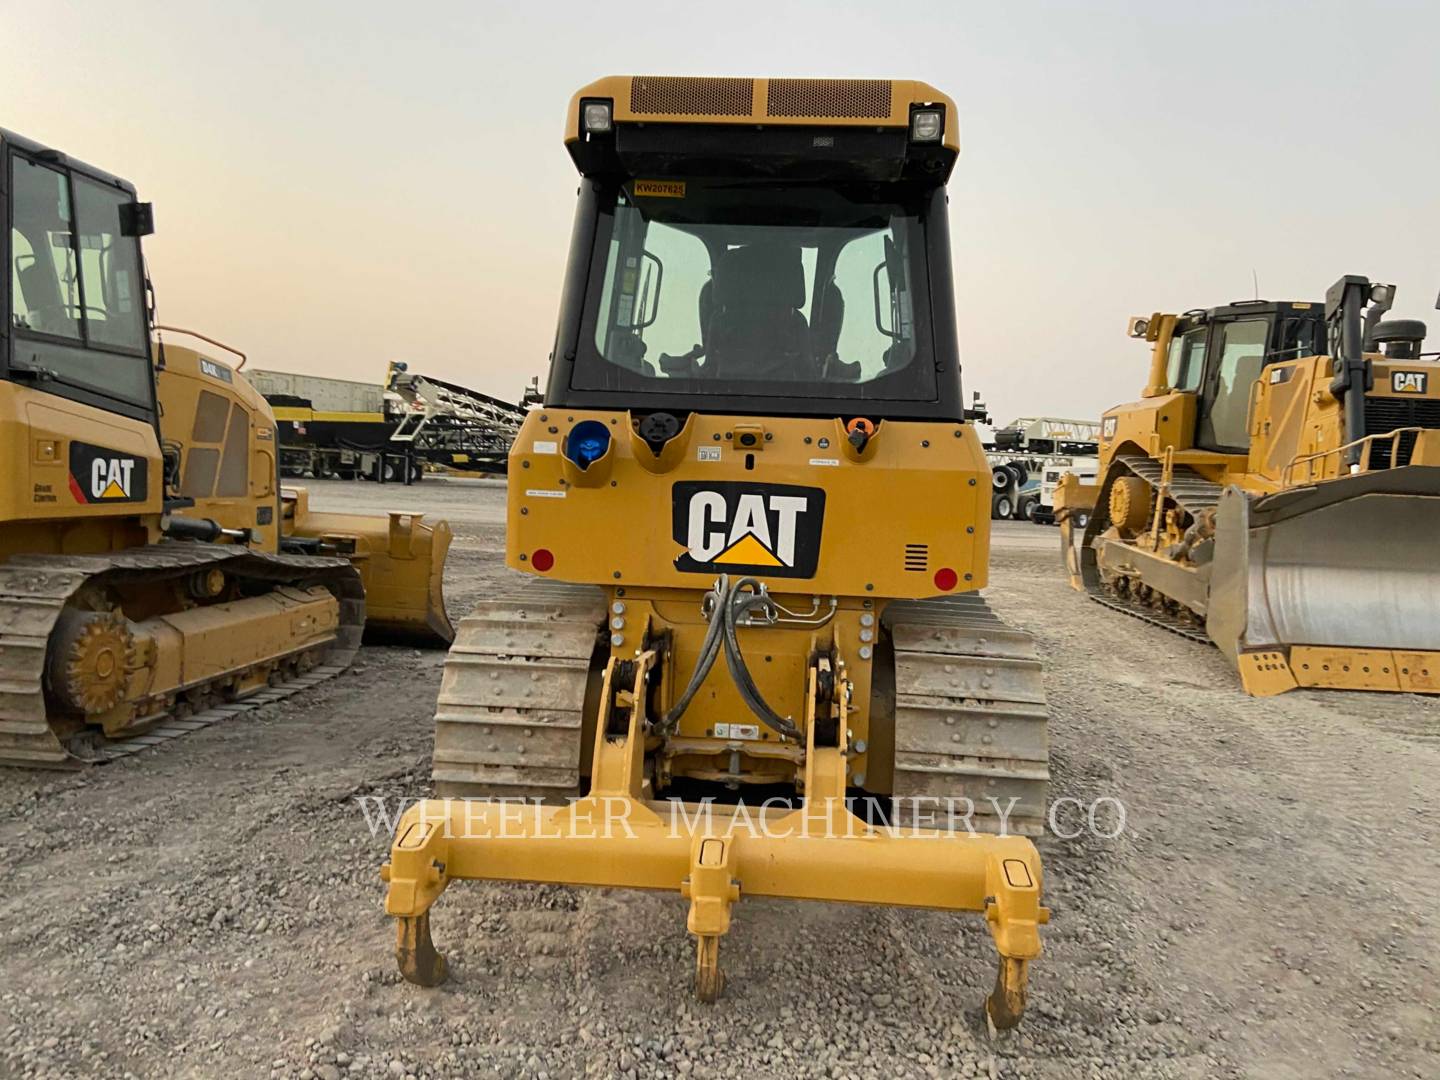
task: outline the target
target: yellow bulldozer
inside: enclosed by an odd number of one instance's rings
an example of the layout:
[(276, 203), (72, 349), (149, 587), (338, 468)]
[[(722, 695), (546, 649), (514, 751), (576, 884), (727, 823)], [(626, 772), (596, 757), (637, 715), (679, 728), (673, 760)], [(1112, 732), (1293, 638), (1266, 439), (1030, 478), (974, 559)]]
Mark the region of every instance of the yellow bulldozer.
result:
[(0, 732), (0, 765), (64, 766), (128, 755), (316, 683), (347, 666), (365, 632), (451, 640), (440, 588), (449, 527), (394, 513), (388, 521), (310, 512), (304, 491), (282, 492), (278, 482), (275, 420), (269, 406), (234, 367), (155, 336), (153, 303), (139, 242), (153, 230), (153, 213), (125, 181), (9, 132), (0, 131), (0, 247), (6, 316), (0, 329)]
[(1440, 693), (1440, 628), (1432, 585), (1440, 568), (1435, 539), (1440, 525), (1440, 386), (1433, 354), (1423, 355), (1424, 323), (1386, 317), (1396, 290), (1354, 275), (1335, 282), (1321, 302), (1249, 302), (1130, 320), (1130, 334), (1151, 343), (1150, 373), (1141, 401), (1112, 408), (1102, 419), (1098, 481), (1089, 485), (1067, 476), (1055, 496), (1064, 556), (1073, 584), (1108, 606), (1219, 647), (1236, 666), (1246, 692), (1268, 696), (1300, 687)]
[(1045, 694), (1033, 641), (996, 618), (978, 594), (988, 575), (990, 468), (961, 398), (945, 189), (959, 149), (954, 103), (924, 83), (880, 80), (610, 77), (583, 88), (570, 103), (564, 144), (582, 177), (547, 391), (520, 431), (509, 460), (507, 565), (522, 576), (497, 588), (462, 622), (446, 663), (437, 707), (433, 773), (437, 794), (404, 814), (383, 872), (403, 976), (428, 987), (447, 975), (430, 933), (429, 908), (453, 879), (500, 879), (660, 890), (688, 899), (698, 999), (712, 1002), (723, 988), (718, 947), (742, 894), (982, 912), (1000, 957), (987, 1015), (998, 1027), (1016, 1024), (1024, 1007), (1028, 963), (1040, 953), (1041, 863), (1029, 838), (1045, 821), (1048, 777)]

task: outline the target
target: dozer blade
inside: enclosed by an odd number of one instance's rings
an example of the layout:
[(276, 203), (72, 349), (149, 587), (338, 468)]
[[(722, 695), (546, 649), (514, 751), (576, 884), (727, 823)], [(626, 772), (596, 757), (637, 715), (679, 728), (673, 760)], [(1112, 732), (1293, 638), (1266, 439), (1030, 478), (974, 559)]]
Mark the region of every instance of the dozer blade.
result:
[(1207, 623), (1208, 634), (1237, 665), (1247, 692), (1264, 696), (1300, 687), (1440, 693), (1440, 610), (1434, 599), (1440, 586), (1440, 467), (1412, 466), (1353, 475), (1252, 500), (1234, 486), (1225, 492), (1219, 504)]
[(391, 511), (387, 520), (374, 516), (310, 511), (307, 492), (302, 488), (285, 488), (284, 536), (287, 541), (317, 541), (319, 553), (346, 555), (356, 567), (364, 585), (366, 597), (366, 642), (404, 642), (429, 647), (448, 647), (455, 635), (443, 601), (443, 572), (453, 533), (446, 521), (424, 522), (422, 514)]
[(1096, 505), (1101, 487), (1100, 483), (1088, 484), (1082, 482), (1079, 477), (1072, 473), (1062, 477), (1053, 497), (1053, 510), (1059, 530), (1062, 558), (1073, 589), (1084, 591), (1079, 545), (1077, 541), (1085, 534)]

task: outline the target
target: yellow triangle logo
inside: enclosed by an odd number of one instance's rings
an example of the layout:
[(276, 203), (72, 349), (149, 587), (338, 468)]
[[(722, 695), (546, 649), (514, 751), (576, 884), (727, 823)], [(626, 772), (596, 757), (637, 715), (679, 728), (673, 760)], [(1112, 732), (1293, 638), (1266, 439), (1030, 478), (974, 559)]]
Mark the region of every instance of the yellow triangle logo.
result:
[(111, 481), (102, 493), (100, 497), (103, 499), (118, 498), (127, 498), (126, 493), (117, 482)]
[(771, 552), (751, 533), (747, 534), (713, 559), (712, 563), (779, 567), (783, 566), (779, 559)]

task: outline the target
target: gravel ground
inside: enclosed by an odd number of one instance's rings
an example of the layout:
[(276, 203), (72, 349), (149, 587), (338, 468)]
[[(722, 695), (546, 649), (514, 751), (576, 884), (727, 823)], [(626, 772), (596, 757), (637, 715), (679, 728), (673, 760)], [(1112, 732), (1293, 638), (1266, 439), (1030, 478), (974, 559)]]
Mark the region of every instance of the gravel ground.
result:
[[(1440, 795), (1440, 703), (1418, 697), (1302, 692), (1264, 701), (1245, 698), (1219, 653), (1098, 607), (1066, 588), (1054, 550), (1055, 530), (1007, 524), (997, 530), (991, 599), (1004, 618), (1036, 635), (1048, 667), (1055, 797), (1122, 799), (1127, 814), (1119, 837), (1042, 841), (1052, 921), (1032, 977), (1031, 1013), (1019, 1031), (989, 1039), (978, 1006), (993, 977), (991, 944), (978, 918), (746, 899), (721, 952), (730, 982), (719, 1005), (697, 1006), (688, 993), (693, 954), (679, 897), (525, 885), (456, 883), (435, 909), (435, 938), (453, 963), (450, 983), (428, 992), (399, 981), (377, 873), (389, 836), (370, 832), (356, 796), (422, 796), (427, 790), (430, 720), (442, 655), (366, 647), (351, 673), (302, 695), (142, 755), (80, 774), (0, 772), (0, 848), (8, 875), (0, 907), (0, 1076), (508, 1077), (1262, 1077), (1267, 1078), (1440, 1076), (1436, 829)], [(413, 488), (312, 484), (319, 508), (435, 507), (457, 530), (446, 588), (456, 617), (500, 574), (504, 489), (493, 482), (428, 482)]]

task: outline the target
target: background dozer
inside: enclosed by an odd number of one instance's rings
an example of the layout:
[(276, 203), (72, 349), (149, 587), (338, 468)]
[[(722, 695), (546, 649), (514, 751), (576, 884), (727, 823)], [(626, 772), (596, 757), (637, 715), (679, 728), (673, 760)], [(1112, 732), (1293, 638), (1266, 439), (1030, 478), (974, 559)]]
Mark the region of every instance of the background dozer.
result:
[[(193, 499), (216, 524), (238, 530), (268, 514), (273, 499), (271, 466), (278, 429), (270, 405), (242, 374), (244, 360), (233, 369), (172, 341), (156, 342), (156, 376), (162, 447), (171, 457), (178, 484), (172, 503), (177, 506)], [(383, 521), (373, 516), (311, 510), (305, 487), (280, 486), (279, 547), (290, 554), (344, 555), (358, 571), (365, 591), (365, 641), (403, 642), (432, 647), (448, 647), (454, 636), (443, 599), (443, 568), (452, 536), (447, 522), (425, 523), (421, 514), (391, 511)], [(263, 464), (267, 476), (257, 504), (255, 492), (226, 470), (230, 460), (226, 438), (239, 445), (241, 424), (247, 421), (264, 445)], [(164, 330), (185, 334), (193, 333), (171, 327)]]
[[(1394, 288), (1349, 275), (1333, 284), (1322, 303), (1239, 303), (1207, 310), (1131, 319), (1131, 334), (1152, 343), (1151, 369), (1142, 401), (1113, 408), (1103, 417), (1098, 484), (1067, 476), (1056, 498), (1064, 555), (1073, 583), (1107, 605), (1216, 645), (1236, 664), (1246, 691), (1264, 696), (1302, 687), (1440, 693), (1440, 610), (1434, 602), (1440, 574), (1440, 365), (1421, 353), (1426, 326), (1417, 320), (1383, 318), (1393, 301)], [(1087, 514), (1089, 518), (1077, 545), (1073, 522)]]
[[(986, 583), (991, 469), (962, 407), (944, 188), (958, 151), (954, 103), (914, 81), (619, 77), (590, 84), (570, 102), (566, 145), (582, 179), (549, 382), (542, 407), (530, 412), (510, 454), (506, 563), (525, 577), (499, 589), (462, 622), (444, 672), (437, 708), (433, 776), (440, 796), (406, 812), (384, 869), (402, 973), (424, 986), (446, 977), (429, 932), (429, 907), (453, 878), (511, 879), (668, 890), (688, 898), (698, 998), (712, 1001), (722, 988), (717, 946), (741, 894), (984, 912), (1001, 959), (987, 1014), (1000, 1027), (1019, 1021), (1029, 961), (1039, 953), (1041, 866), (1029, 839), (1046, 816), (1047, 710), (1033, 642), (994, 617), (976, 591)], [(846, 796), (874, 796), (852, 815)]]
[(0, 131), (0, 248), (6, 269), (0, 281), (6, 311), (0, 340), (0, 764), (57, 766), (119, 757), (286, 694), (344, 668), (362, 639), (368, 586), (373, 627), (449, 639), (438, 582), (450, 531), (401, 514), (386, 522), (309, 513), (303, 493), (283, 501), (276, 468), (275, 422), (269, 407), (234, 368), (189, 349), (156, 341), (139, 239), (153, 230), (151, 213), (130, 184), (13, 134)]

